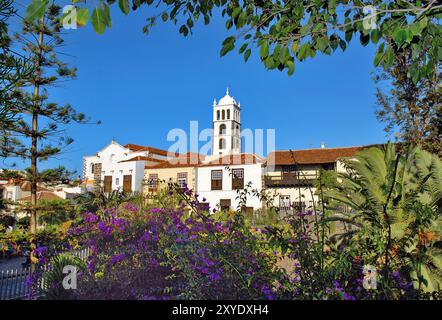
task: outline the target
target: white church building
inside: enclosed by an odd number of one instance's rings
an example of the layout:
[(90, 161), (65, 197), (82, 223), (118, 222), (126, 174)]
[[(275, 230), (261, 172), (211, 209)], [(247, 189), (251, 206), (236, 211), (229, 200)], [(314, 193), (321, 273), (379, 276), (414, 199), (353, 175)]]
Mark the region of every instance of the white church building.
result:
[[(180, 155), (155, 148), (129, 144), (122, 146), (114, 140), (95, 155), (84, 157), (83, 172), (84, 182), (89, 190), (100, 185), (106, 193), (116, 189), (128, 192), (136, 192), (153, 193), (158, 192), (155, 177), (180, 183), (185, 181), (194, 188), (201, 198), (213, 208), (237, 210), (241, 204), (242, 209), (251, 210), (261, 209), (263, 205), (258, 197), (249, 195), (245, 204), (240, 202), (238, 194), (246, 188), (256, 194), (263, 192), (274, 195), (273, 205), (283, 210), (292, 210), (293, 208), (310, 209), (317, 204), (318, 199), (313, 186), (321, 169), (340, 171), (345, 170), (340, 162), (341, 158), (351, 157), (364, 147), (326, 148), (324, 144), (318, 149), (274, 151), (270, 150), (267, 159), (255, 154), (243, 153), (242, 142), (241, 107), (227, 89), (226, 95), (217, 102), (215, 98), (213, 106), (211, 154), (198, 156), (198, 161), (190, 161), (189, 153)], [(189, 163), (183, 163), (182, 159), (188, 159)], [(181, 161), (176, 161), (178, 155)]]
[(113, 190), (119, 190), (127, 192), (141, 192), (144, 176), (144, 169), (146, 166), (158, 164), (167, 160), (167, 151), (155, 148), (132, 144), (122, 145), (115, 141), (113, 141), (95, 155), (91, 156), (85, 156), (83, 159), (83, 178), (86, 189), (92, 190), (96, 187), (102, 187), (105, 192), (109, 192)]

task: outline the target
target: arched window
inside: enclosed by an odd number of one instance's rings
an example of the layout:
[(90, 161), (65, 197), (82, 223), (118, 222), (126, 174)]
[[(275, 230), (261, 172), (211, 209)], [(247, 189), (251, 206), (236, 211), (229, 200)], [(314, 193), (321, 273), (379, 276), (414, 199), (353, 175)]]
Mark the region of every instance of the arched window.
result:
[(223, 150), (224, 149), (226, 148), (226, 143), (225, 139), (221, 138), (219, 141), (219, 149)]
[(230, 109), (228, 109), (227, 112), (227, 120), (230, 120)]
[(225, 110), (222, 110), (222, 120), (225, 120)]
[(217, 120), (220, 120), (220, 112), (218, 109), (217, 114)]
[(236, 134), (239, 134), (240, 132), (240, 130), (239, 125), (236, 125)]
[(219, 133), (220, 135), (224, 135), (226, 132), (226, 126), (225, 124), (221, 124), (219, 128)]
[(94, 174), (95, 170), (94, 171), (95, 166), (94, 168), (94, 163), (91, 163), (90, 166), (90, 170), (91, 174)]

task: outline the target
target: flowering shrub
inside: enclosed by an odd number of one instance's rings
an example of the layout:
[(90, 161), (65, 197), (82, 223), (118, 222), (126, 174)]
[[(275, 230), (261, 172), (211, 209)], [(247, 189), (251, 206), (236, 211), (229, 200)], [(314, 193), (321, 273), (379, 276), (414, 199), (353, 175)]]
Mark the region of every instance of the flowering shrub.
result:
[[(229, 221), (216, 221), (188, 190), (186, 194), (187, 203), (193, 205), (191, 211), (185, 202), (177, 209), (152, 208), (146, 211), (131, 203), (126, 203), (118, 209), (107, 209), (101, 215), (89, 212), (83, 214), (83, 222), (68, 232), (69, 247), (89, 247), (92, 253), (87, 259), (87, 272), (83, 272), (78, 279), (78, 289), (72, 291), (72, 299), (277, 299), (277, 285), (283, 281), (284, 277), (282, 272), (275, 269), (276, 257), (265, 249), (266, 244), (244, 222), (239, 214)], [(48, 250), (43, 248), (38, 248), (39, 261), (46, 264)]]
[[(435, 298), (440, 276), (440, 237), (436, 233), (440, 224), (440, 211), (437, 206), (424, 205), (418, 201), (407, 202), (400, 208), (394, 203), (380, 201), (383, 205), (359, 213), (354, 210), (344, 217), (332, 214), (328, 206), (333, 199), (341, 205), (342, 199), (336, 196), (325, 201), (321, 198), (321, 210), (301, 211), (297, 207), (285, 222), (259, 229), (248, 225), (241, 212), (219, 213), (199, 200), (197, 195), (187, 188), (181, 189), (172, 185), (168, 201), (159, 201), (157, 206), (143, 207), (143, 201), (126, 203), (94, 212), (84, 212), (81, 222), (70, 229), (61, 242), (34, 250), (40, 264), (49, 264), (53, 277), (43, 293), (45, 297), (60, 297), (72, 299), (341, 299), (346, 300), (369, 299), (404, 299)], [(91, 253), (78, 276), (78, 290), (60, 293), (57, 263), (52, 257), (60, 252), (85, 247), (90, 248)], [(413, 212), (404, 216), (414, 218), (395, 229), (388, 218), (385, 223), (375, 223), (377, 218), (383, 219), (396, 212)], [(46, 273), (38, 268), (29, 280), (34, 298)], [(333, 221), (342, 221), (346, 227), (342, 233), (331, 231)], [(361, 199), (358, 188), (351, 200), (360, 199), (362, 208), (372, 208), (366, 204), (373, 199)], [(253, 193), (247, 187), (238, 194), (239, 203), (245, 203), (246, 196)], [(440, 203), (440, 192), (435, 192), (435, 204)], [(435, 290), (424, 292), (429, 282)], [(318, 187), (320, 191), (327, 187), (321, 182)], [(402, 236), (393, 238), (399, 229)], [(342, 192), (347, 195), (348, 187), (343, 187)], [(429, 277), (430, 271), (438, 277)]]

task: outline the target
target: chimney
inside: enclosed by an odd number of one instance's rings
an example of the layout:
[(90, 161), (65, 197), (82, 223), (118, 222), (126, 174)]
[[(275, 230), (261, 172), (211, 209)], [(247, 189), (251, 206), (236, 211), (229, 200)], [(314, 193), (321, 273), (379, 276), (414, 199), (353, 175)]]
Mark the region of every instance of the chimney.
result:
[(321, 142), (321, 149), (325, 149), (326, 147), (325, 143), (323, 142)]

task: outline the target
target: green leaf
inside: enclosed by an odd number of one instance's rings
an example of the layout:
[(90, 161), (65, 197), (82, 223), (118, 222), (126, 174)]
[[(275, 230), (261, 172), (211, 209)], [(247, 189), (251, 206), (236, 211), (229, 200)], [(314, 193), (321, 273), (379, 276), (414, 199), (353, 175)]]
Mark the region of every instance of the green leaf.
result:
[(377, 44), (381, 36), (381, 34), (379, 30), (378, 29), (374, 29), (373, 31), (372, 29), (371, 35), (371, 39), (374, 44)]
[(267, 56), (267, 57), (264, 61), (264, 66), (265, 64), (266, 68), (270, 69), (270, 70), (275, 68), (277, 65), (273, 59), (272, 56)]
[(87, 8), (77, 8), (76, 10), (77, 16), (77, 20), (76, 22), (78, 27), (82, 27), (86, 25), (89, 18), (89, 9)]
[(244, 59), (246, 63), (247, 62), (251, 54), (251, 49), (249, 49), (251, 48), (247, 49), (244, 55)]
[(129, 0), (119, 0), (119, 7), (122, 12), (126, 15), (130, 13), (130, 9)]
[(102, 8), (104, 20), (105, 25), (109, 28), (111, 27), (110, 7), (106, 4), (103, 1), (102, 4)]
[(91, 18), (91, 22), (96, 33), (101, 34), (103, 34), (106, 26), (105, 21), (104, 11), (97, 7), (95, 7), (92, 14)]
[(168, 19), (168, 13), (167, 12), (163, 12), (162, 17), (162, 19), (165, 23)]
[(311, 51), (311, 47), (309, 43), (304, 43), (300, 48), (297, 56), (299, 60), (303, 60), (308, 57), (310, 56)]
[(393, 39), (397, 46), (400, 48), (406, 43), (409, 35), (408, 32), (408, 30), (400, 28), (397, 28), (393, 33)]
[(39, 19), (43, 17), (46, 11), (48, 0), (32, 0), (31, 4), (28, 6), (26, 12), (25, 16), (25, 20), (29, 21), (33, 21)]
[(325, 37), (322, 37), (317, 40), (316, 47), (318, 49), (322, 52), (325, 52), (328, 47), (329, 42), (328, 38), (324, 36)]
[(247, 48), (248, 44), (246, 43), (245, 43), (240, 47), (239, 52), (241, 55)]
[(330, 0), (328, 3), (328, 9), (330, 13), (330, 14), (334, 14), (336, 11), (336, 0)]
[(179, 33), (181, 33), (185, 36), (187, 36), (189, 31), (186, 25), (182, 25), (179, 30)]
[(353, 34), (353, 30), (349, 30), (345, 32), (345, 40), (348, 42), (350, 42), (352, 38)]
[(410, 68), (409, 72), (410, 74), (410, 78), (411, 78), (413, 83), (416, 85), (420, 77), (420, 72), (418, 68), (414, 65)]
[(379, 47), (376, 54), (374, 61), (374, 65), (375, 67), (379, 66), (379, 63), (383, 60), (385, 55), (384, 51), (385, 43), (382, 43)]
[(295, 68), (294, 61), (290, 60), (289, 59), (286, 63), (286, 65), (288, 68), (288, 74), (289, 76), (293, 75), (293, 74), (295, 70)]
[(261, 59), (265, 59), (268, 55), (269, 51), (269, 46), (268, 41), (264, 41), (261, 46), (260, 51), (260, 55)]
[(299, 42), (297, 41), (293, 41), (292, 44), (291, 49), (293, 54), (296, 54), (296, 50), (297, 51), (299, 46)]
[(392, 65), (394, 62), (394, 52), (392, 48), (390, 47), (389, 46), (385, 52), (384, 58), (381, 63), (384, 68), (387, 69), (392, 66)]
[(223, 41), (223, 46), (220, 52), (220, 55), (221, 57), (225, 55), (229, 52), (234, 49), (235, 43), (235, 38), (236, 37), (232, 36), (227, 38)]
[(339, 46), (340, 46), (342, 51), (345, 51), (347, 47), (346, 46), (346, 42), (342, 40), (339, 41)]
[(364, 35), (366, 34), (361, 33), (360, 36), (360, 43), (364, 46), (365, 46), (369, 43), (370, 39), (370, 34)]
[(233, 11), (231, 16), (232, 18), (236, 18), (241, 12), (242, 11), (241, 7), (236, 7)]
[(288, 47), (285, 46), (280, 50), (279, 55), (279, 60), (281, 64), (285, 64), (285, 63), (290, 57), (290, 55)]

